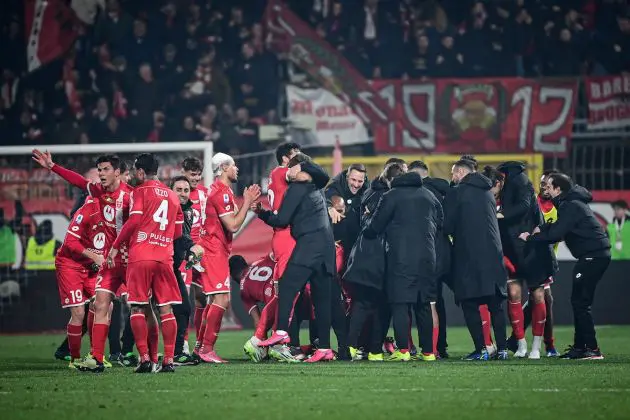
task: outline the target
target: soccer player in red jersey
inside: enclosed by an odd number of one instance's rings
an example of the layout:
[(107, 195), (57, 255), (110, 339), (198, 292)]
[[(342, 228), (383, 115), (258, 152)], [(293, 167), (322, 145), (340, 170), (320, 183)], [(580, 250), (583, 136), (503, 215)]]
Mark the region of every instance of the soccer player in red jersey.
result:
[[(190, 234), (191, 238), (195, 244), (199, 243), (201, 224), (201, 216), (202, 208), (205, 209), (209, 193), (208, 189), (201, 184), (201, 180), (203, 171), (203, 165), (201, 161), (194, 157), (188, 157), (182, 161), (182, 168), (183, 174), (189, 181), (191, 190), (190, 193), (190, 199), (192, 203), (193, 221)], [(203, 312), (206, 307), (206, 298), (203, 293), (201, 280), (199, 272), (193, 268), (189, 270), (185, 270), (185, 262), (181, 268), (182, 275), (188, 287), (194, 286), (193, 290), (195, 301), (195, 311), (193, 316), (197, 340), (200, 341), (200, 330), (203, 319), (208, 315)], [(185, 353), (188, 353), (187, 339), (184, 348)]]
[[(103, 218), (98, 201), (88, 198), (83, 206), (77, 210), (67, 230), (65, 239), (55, 258), (55, 267), (62, 308), (70, 308), (71, 317), (67, 327), (67, 336), (71, 357), (70, 368), (76, 368), (74, 361), (80, 359), (83, 320), (85, 315), (85, 304), (94, 294), (97, 271), (104, 263), (104, 254), (116, 238), (105, 226)], [(91, 325), (87, 325), (89, 331)]]
[[(87, 191), (95, 199), (99, 200), (105, 226), (112, 234), (117, 235), (121, 231), (123, 223), (127, 218), (129, 213), (130, 194), (133, 189), (121, 180), (120, 167), (120, 159), (115, 155), (104, 155), (98, 158), (96, 162), (100, 183), (93, 183), (79, 174), (54, 163), (51, 154), (34, 149), (33, 158), (37, 163), (57, 174), (72, 185)], [(104, 368), (104, 351), (109, 329), (109, 312), (112, 301), (121, 287), (125, 283), (127, 258), (127, 251), (125, 246), (118, 254), (115, 268), (111, 268), (104, 266), (97, 275), (96, 290), (96, 296), (93, 304), (94, 308), (94, 321), (92, 329), (92, 338), (91, 353), (81, 362), (76, 365), (83, 371), (102, 372)], [(151, 327), (152, 347), (157, 362), (157, 341), (158, 331), (157, 322), (151, 310), (149, 318), (152, 322)]]
[(134, 164), (135, 170), (135, 177), (139, 185), (132, 192), (129, 218), (114, 243), (105, 263), (111, 268), (116, 267), (115, 259), (122, 244), (129, 242), (129, 260), (127, 272), (128, 303), (132, 305), (131, 324), (140, 360), (136, 373), (149, 373), (153, 371), (148, 344), (148, 331), (145, 313), (150, 306), (150, 298), (154, 300), (159, 308), (164, 346), (164, 358), (160, 372), (174, 372), (173, 359), (177, 327), (171, 304), (181, 304), (181, 296), (173, 268), (173, 241), (182, 234), (183, 215), (178, 197), (173, 191), (157, 180), (158, 162), (154, 155), (147, 152), (138, 156)]
[[(281, 205), (288, 186), (287, 176), (288, 168), (288, 163), (293, 156), (300, 152), (300, 146), (295, 143), (283, 143), (276, 148), (276, 158), (279, 165), (272, 170), (270, 174), (267, 195), (269, 207), (273, 211), (278, 211)], [(289, 228), (274, 228), (272, 240), (272, 252), (276, 261), (276, 267), (273, 275), (276, 291), (277, 289), (277, 282), (284, 272), (295, 245), (295, 241), (292, 237)], [(267, 332), (274, 326), (277, 319), (278, 300), (274, 293), (274, 296), (262, 310), (260, 317), (260, 321), (257, 325), (254, 335), (246, 343), (244, 348), (247, 354), (248, 350), (255, 349), (259, 343), (267, 338)], [(263, 351), (259, 349), (258, 352)]]
[(260, 188), (257, 184), (246, 188), (243, 194), (244, 201), (242, 207), (238, 210), (230, 184), (238, 180), (238, 169), (232, 157), (221, 152), (212, 157), (212, 168), (215, 175), (215, 181), (211, 187), (207, 203), (202, 212), (202, 226), (200, 238), (200, 244), (205, 250), (200, 264), (204, 270), (201, 275), (204, 294), (209, 298), (207, 303), (206, 318), (200, 329), (200, 345), (195, 347), (195, 352), (202, 361), (209, 363), (226, 363), (216, 353), (214, 348), (220, 329), (223, 316), (230, 302), (230, 285), (229, 258), (231, 251), (233, 234), (240, 229), (245, 219), (250, 206), (260, 197)]

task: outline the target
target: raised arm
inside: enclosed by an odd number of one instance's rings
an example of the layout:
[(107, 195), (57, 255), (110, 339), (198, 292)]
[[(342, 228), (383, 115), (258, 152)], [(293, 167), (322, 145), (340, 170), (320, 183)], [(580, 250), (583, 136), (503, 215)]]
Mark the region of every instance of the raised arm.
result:
[(289, 187), (286, 192), (280, 208), (276, 214), (268, 210), (266, 210), (259, 212), (258, 217), (271, 227), (282, 228), (289, 226), (299, 205), (307, 192), (306, 186), (302, 184), (294, 183), (289, 185)]

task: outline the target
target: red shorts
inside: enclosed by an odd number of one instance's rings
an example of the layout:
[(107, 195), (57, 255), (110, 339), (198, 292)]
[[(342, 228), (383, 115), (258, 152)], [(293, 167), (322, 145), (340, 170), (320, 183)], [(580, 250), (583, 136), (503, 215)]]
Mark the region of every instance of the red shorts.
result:
[(201, 264), (205, 271), (200, 273), (202, 289), (203, 293), (207, 295), (221, 294), (230, 293), (229, 254), (223, 248), (219, 250), (211, 250), (206, 249), (202, 257)]
[(98, 273), (96, 280), (96, 292), (101, 291), (107, 292), (116, 297), (122, 295), (121, 288), (126, 284), (126, 277), (127, 267), (123, 265), (118, 264), (113, 268), (109, 268), (104, 265)]
[(197, 271), (192, 268), (188, 270), (187, 271), (185, 267), (186, 265), (186, 261), (183, 261), (179, 268), (180, 273), (183, 280), (186, 286), (188, 287), (192, 284), (193, 278), (193, 271)]
[(126, 284), (122, 284), (118, 289), (116, 295), (117, 298), (120, 298), (124, 296), (128, 295), (128, 292)]
[(158, 261), (138, 261), (128, 264), (128, 279), (127, 283), (129, 304), (148, 304), (152, 296), (155, 301), (157, 306), (162, 306), (170, 304), (182, 304), (182, 298), (176, 278), (171, 264)]
[(96, 273), (85, 268), (78, 268), (57, 266), (56, 273), (60, 298), (62, 308), (80, 306), (87, 302), (93, 297), (95, 293)]
[(272, 248), (273, 256), (276, 262), (273, 277), (274, 280), (278, 280), (283, 274), (286, 268), (295, 246), (295, 240), (291, 237), (289, 229), (275, 232), (272, 241)]
[[(191, 272), (190, 280), (190, 284), (194, 285), (200, 288), (204, 287), (203, 286), (201, 274), (200, 272), (193, 268), (189, 271)], [(188, 281), (186, 285), (189, 285)]]

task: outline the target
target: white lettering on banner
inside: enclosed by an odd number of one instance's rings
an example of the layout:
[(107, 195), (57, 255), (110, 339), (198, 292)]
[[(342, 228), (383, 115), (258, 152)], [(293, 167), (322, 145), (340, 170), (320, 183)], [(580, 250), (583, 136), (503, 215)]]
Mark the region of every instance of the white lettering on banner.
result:
[(289, 118), (296, 120), (300, 118), (314, 118), (313, 127), (317, 143), (322, 146), (333, 146), (338, 138), (342, 145), (365, 143), (369, 141), (368, 133), (361, 119), (350, 106), (326, 89), (303, 89), (293, 86), (287, 86), (287, 94), (289, 102)]
[(627, 75), (623, 76), (613, 76), (597, 77), (589, 79), (586, 84), (586, 90), (588, 101), (588, 129), (610, 129), (630, 126), (630, 101), (628, 101), (630, 94), (630, 76)]

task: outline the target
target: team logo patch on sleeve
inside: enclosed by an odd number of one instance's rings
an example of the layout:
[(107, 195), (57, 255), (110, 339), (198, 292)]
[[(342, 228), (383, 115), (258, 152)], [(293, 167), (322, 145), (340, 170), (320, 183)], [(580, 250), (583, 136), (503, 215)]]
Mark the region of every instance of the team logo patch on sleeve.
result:
[(228, 194), (224, 194), (223, 197), (224, 202), (225, 204), (229, 203), (230, 199), (229, 200), (229, 196)]
[(81, 223), (83, 219), (83, 215), (81, 214), (80, 214), (76, 217), (75, 222), (76, 224), (80, 224)]

